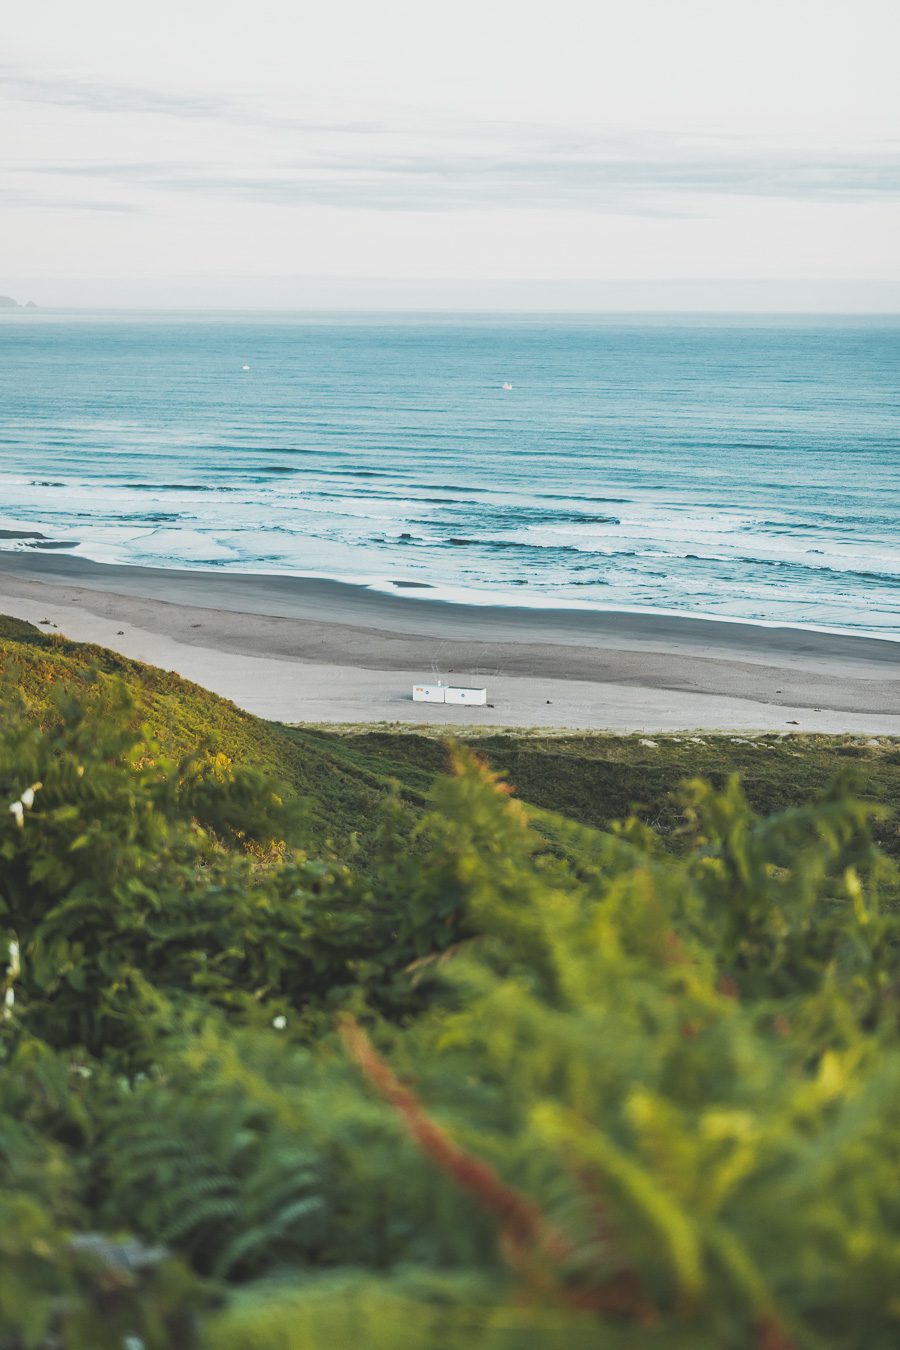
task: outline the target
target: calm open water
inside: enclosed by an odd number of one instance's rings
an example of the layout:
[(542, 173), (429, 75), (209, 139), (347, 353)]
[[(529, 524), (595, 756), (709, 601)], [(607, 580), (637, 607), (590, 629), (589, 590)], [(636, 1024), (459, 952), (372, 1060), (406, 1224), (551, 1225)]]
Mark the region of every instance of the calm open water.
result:
[(0, 530), (39, 530), (45, 540), (0, 539), (0, 548), (62, 547), (99, 560), (166, 566), (316, 574), (355, 580), (389, 590), (530, 604), (659, 610), (900, 635), (900, 320), (625, 317), (454, 318), (18, 314), (0, 315)]

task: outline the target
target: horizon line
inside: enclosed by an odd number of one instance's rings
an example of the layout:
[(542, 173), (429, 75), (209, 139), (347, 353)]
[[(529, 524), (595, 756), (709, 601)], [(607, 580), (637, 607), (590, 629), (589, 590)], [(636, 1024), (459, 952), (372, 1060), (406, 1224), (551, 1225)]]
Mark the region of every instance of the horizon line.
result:
[(518, 315), (544, 315), (582, 317), (619, 315), (642, 316), (688, 316), (692, 315), (769, 317), (900, 318), (900, 304), (890, 308), (876, 309), (807, 308), (770, 306), (760, 307), (722, 306), (588, 306), (580, 307), (476, 305), (443, 306), (439, 305), (366, 304), (344, 305), (310, 304), (260, 305), (202, 303), (181, 305), (148, 303), (64, 304), (18, 302), (14, 306), (0, 307), (0, 318), (41, 314), (134, 313), (233, 314), (281, 314), (285, 315), (324, 314), (356, 315), (360, 314), (513, 316)]

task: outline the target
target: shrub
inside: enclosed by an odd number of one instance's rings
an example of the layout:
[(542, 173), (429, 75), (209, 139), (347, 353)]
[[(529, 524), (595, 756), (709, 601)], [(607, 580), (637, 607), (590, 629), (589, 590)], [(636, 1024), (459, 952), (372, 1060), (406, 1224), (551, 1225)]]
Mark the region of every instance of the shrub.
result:
[(900, 1085), (897, 875), (870, 838), (880, 811), (840, 783), (816, 800), (766, 818), (752, 811), (736, 779), (717, 792), (699, 781), (683, 787), (677, 853), (635, 819), (604, 833), (522, 804), (488, 768), (460, 750), (422, 817), (390, 798), (364, 870), (295, 852), (297, 821), (255, 769), (235, 768), (225, 751), (170, 759), (134, 730), (134, 705), (107, 680), (82, 701), (61, 694), (47, 717), (6, 696), (0, 736), (0, 981), (0, 1346), (191, 1346), (323, 1350), (333, 1345), (551, 1350), (557, 1347), (893, 1347), (898, 1335), (900, 1126), (894, 1109)]

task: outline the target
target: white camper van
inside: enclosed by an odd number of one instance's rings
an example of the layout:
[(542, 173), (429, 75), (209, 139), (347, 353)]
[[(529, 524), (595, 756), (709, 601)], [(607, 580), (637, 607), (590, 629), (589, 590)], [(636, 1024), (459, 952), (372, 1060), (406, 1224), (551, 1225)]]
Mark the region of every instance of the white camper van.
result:
[(471, 687), (449, 686), (440, 681), (436, 684), (424, 684), (413, 686), (413, 701), (420, 702), (483, 706), (487, 703), (487, 689), (482, 687)]
[(440, 683), (436, 685), (417, 685), (413, 687), (413, 701), (420, 702), (439, 703), (443, 704), (445, 701), (445, 687)]
[(445, 690), (445, 703), (452, 704), (486, 705), (487, 699), (487, 693), (486, 688), (470, 687), (455, 687), (447, 686)]

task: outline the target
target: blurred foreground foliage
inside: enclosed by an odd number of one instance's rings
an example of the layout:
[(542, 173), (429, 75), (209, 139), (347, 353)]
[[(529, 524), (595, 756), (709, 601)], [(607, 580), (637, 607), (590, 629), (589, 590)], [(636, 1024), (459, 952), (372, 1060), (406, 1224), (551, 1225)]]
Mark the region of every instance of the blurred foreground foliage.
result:
[(895, 1347), (900, 1341), (900, 1040), (900, 925), (896, 867), (872, 841), (887, 814), (844, 783), (768, 818), (751, 809), (736, 778), (719, 791), (696, 779), (681, 789), (676, 847), (635, 818), (602, 831), (524, 804), (470, 751), (453, 752), (453, 773), (435, 781), (424, 814), (395, 793), (371, 823), (365, 866), (303, 853), (309, 819), (286, 789), (221, 749), (175, 755), (155, 741), (122, 685), (102, 677), (36, 703), (4, 688), (0, 709), (0, 1349), (208, 1350), (533, 1350)]

